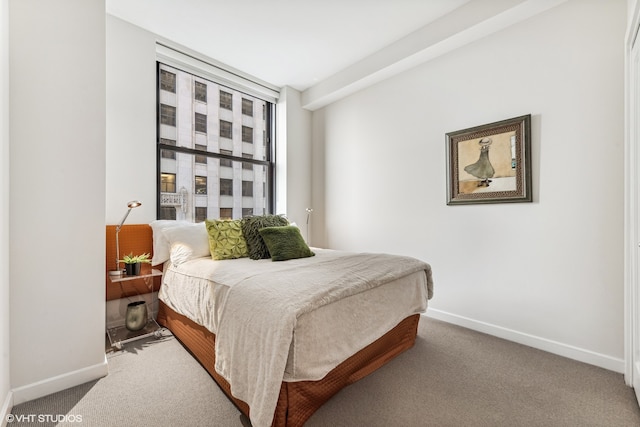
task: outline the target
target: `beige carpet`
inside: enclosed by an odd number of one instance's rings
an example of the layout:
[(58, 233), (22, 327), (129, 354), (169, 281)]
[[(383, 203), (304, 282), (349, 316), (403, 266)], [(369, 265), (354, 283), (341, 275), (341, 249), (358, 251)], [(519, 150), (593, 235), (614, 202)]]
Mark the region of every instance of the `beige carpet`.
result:
[[(406, 426), (608, 426), (640, 426), (640, 412), (632, 389), (625, 386), (622, 375), (445, 323), (422, 317), (416, 346), (376, 372), (337, 394), (311, 417), (306, 426), (362, 426), (373, 427)], [(12, 413), (17, 416), (44, 414), (56, 415), (61, 422), (15, 422), (11, 425), (29, 426), (210, 426), (221, 427), (246, 425), (239, 412), (223, 394), (204, 370), (172, 336), (157, 340), (153, 338), (127, 344), (123, 350), (108, 354), (110, 374), (105, 378), (14, 407)]]

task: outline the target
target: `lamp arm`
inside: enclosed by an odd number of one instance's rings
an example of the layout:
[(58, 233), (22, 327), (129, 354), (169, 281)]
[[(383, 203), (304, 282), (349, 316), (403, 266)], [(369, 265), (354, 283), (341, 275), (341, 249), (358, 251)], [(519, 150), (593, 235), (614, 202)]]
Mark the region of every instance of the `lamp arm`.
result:
[(119, 232), (124, 223), (132, 209), (133, 208), (129, 208), (122, 219), (120, 223), (116, 228), (116, 236), (115, 234), (116, 242), (116, 271), (119, 271), (120, 258), (119, 251)]
[(127, 203), (128, 209), (120, 222), (117, 226), (115, 231), (116, 251), (116, 266), (115, 273), (119, 275), (121, 271), (119, 267), (120, 262), (119, 243), (119, 232), (121, 228), (126, 220), (132, 209), (141, 206), (142, 204), (140, 201), (134, 200)]
[(116, 230), (115, 238), (116, 242), (116, 267), (115, 271), (119, 271), (119, 262), (120, 258), (119, 253), (119, 239), (118, 237), (120, 228), (119, 226)]
[(128, 216), (131, 211), (132, 208), (129, 208), (122, 219), (120, 223), (117, 227), (116, 230), (116, 234), (120, 230)]

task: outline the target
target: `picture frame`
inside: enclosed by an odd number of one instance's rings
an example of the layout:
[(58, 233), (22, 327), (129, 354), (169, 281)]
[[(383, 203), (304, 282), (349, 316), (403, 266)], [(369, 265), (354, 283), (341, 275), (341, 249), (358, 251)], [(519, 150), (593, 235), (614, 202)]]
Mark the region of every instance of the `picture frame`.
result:
[(531, 179), (531, 114), (447, 133), (446, 134), (447, 171), (447, 205), (489, 203), (532, 202)]

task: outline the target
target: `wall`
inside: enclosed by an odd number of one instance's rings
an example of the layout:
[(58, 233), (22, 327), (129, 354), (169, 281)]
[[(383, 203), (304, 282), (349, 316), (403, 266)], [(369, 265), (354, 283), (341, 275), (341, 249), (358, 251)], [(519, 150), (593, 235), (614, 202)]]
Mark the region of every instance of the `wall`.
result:
[[(315, 211), (312, 243), (337, 249), (394, 252), (418, 257), (432, 263), (436, 285), (429, 315), (623, 372), (623, 46), (627, 3), (573, 0), (410, 70), (313, 113), (313, 199)], [(532, 117), (534, 203), (446, 206), (445, 133), (530, 113)]]
[(0, 135), (0, 420), (5, 420), (12, 404), (12, 399), (10, 377), (10, 343), (9, 338), (10, 334), (9, 301), (10, 295), (9, 280), (9, 157), (9, 21), (8, 0), (0, 0)]
[(106, 224), (118, 224), (127, 210), (127, 201), (140, 200), (142, 205), (131, 212), (127, 220), (128, 224), (152, 222), (156, 217), (156, 72), (155, 36), (150, 33), (107, 14), (106, 19), (107, 112), (106, 177)]
[[(130, 200), (140, 200), (144, 205), (133, 210), (127, 219), (127, 224), (148, 223), (156, 219), (156, 39), (156, 35), (108, 14), (106, 18), (107, 81), (106, 224), (118, 224), (126, 211), (126, 203)], [(311, 161), (309, 128), (311, 113), (300, 108), (300, 92), (290, 88), (285, 88), (277, 106), (277, 134), (278, 182), (275, 212), (285, 214), (305, 231), (306, 211), (311, 199), (310, 188)], [(121, 324), (127, 303), (115, 300), (107, 303), (107, 325)]]
[(285, 213), (290, 221), (296, 223), (306, 239), (308, 231), (306, 209), (311, 207), (311, 137), (310, 133), (311, 113), (301, 108), (301, 93), (290, 87), (284, 87), (281, 92), (277, 107), (277, 125), (276, 152), (277, 164), (276, 168), (277, 184), (275, 213)]
[[(127, 201), (135, 199), (143, 201), (143, 205), (131, 213), (126, 223), (147, 223), (156, 219), (156, 68), (156, 35), (113, 16), (107, 15), (107, 139), (106, 224), (118, 224), (125, 212)], [(300, 92), (290, 88), (284, 88), (277, 106), (277, 158), (282, 161), (277, 172), (282, 179), (276, 202), (276, 212), (286, 214), (295, 222), (305, 221), (306, 209), (310, 199), (310, 139), (309, 126), (311, 113), (300, 108)]]
[(63, 0), (50, 1), (22, 0), (10, 2), (9, 14), (10, 116), (10, 184), (9, 189), (10, 221), (10, 362), (11, 385), (15, 404), (95, 379), (108, 373), (104, 350), (104, 314), (105, 110), (105, 1)]

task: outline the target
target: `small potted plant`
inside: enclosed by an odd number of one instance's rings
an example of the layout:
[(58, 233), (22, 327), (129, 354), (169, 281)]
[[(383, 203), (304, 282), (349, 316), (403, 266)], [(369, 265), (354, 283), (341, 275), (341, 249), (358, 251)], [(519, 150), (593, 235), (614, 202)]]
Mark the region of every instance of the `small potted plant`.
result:
[(122, 260), (118, 261), (125, 264), (125, 271), (128, 276), (140, 274), (140, 267), (142, 263), (151, 263), (150, 254), (146, 253), (139, 255), (134, 256), (132, 253), (124, 256)]

